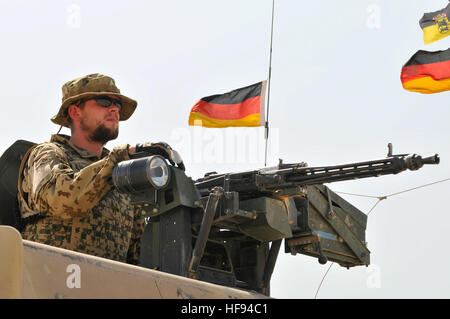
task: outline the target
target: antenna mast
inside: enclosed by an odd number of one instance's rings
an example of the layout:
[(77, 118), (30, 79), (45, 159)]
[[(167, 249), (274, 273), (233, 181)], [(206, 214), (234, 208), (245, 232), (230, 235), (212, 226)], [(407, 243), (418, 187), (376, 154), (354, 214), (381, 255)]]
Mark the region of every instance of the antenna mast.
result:
[(269, 127), (269, 114), (270, 96), (271, 76), (272, 55), (273, 32), (274, 18), (274, 4), (275, 0), (273, 0), (272, 9), (272, 13), (271, 32), (270, 53), (269, 71), (268, 86), (268, 90), (267, 109), (266, 113), (265, 130), (265, 161), (264, 166), (267, 166), (267, 153), (268, 147)]

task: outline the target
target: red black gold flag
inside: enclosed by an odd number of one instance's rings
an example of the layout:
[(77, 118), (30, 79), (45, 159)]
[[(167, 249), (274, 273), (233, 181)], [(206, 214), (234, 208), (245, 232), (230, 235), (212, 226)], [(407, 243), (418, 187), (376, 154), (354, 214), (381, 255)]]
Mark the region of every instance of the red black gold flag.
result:
[(450, 18), (450, 4), (443, 9), (436, 11), (437, 12), (425, 13), (419, 22), (420, 26), (423, 31), (423, 38), (425, 44), (429, 44), (439, 40), (449, 35), (450, 35), (450, 24), (448, 19)]
[(450, 90), (450, 47), (449, 49), (442, 51), (431, 52), (420, 50), (412, 56), (408, 62), (403, 67), (401, 73), (401, 79), (404, 89), (411, 91), (429, 94), (430, 93), (436, 93)]
[(189, 118), (189, 125), (194, 126), (200, 126), (212, 128), (237, 127), (249, 127), (264, 126), (265, 121), (264, 114), (264, 109), (266, 85), (267, 81), (264, 81), (242, 88), (237, 89), (227, 93), (210, 96), (202, 98), (192, 107)]

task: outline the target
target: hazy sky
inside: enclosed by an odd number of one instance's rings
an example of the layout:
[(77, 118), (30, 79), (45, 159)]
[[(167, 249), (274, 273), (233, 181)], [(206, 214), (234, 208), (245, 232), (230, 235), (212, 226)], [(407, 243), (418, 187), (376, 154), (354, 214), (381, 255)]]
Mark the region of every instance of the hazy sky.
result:
[[(195, 179), (210, 171), (226, 172), (264, 166), (264, 147), (261, 128), (212, 129), (188, 128), (189, 109), (202, 97), (225, 92), (255, 83), (268, 78), (271, 12), (272, 0), (110, 1), (62, 1), (0, 0), (0, 95), (2, 103), (0, 150), (4, 150), (18, 138), (42, 143), (59, 129), (50, 120), (61, 104), (61, 87), (66, 81), (90, 73), (102, 73), (112, 76), (123, 93), (139, 101), (137, 110), (129, 120), (121, 123), (119, 139), (108, 143), (108, 149), (118, 144), (151, 141), (166, 141), (181, 152), (189, 175)], [(424, 13), (443, 9), (449, 3), (444, 0), (372, 0), (318, 1), (276, 0), (270, 102), (270, 145), (269, 164), (276, 164), (280, 157), (286, 162), (306, 161), (310, 166), (328, 165), (386, 157), (388, 142), (394, 143), (394, 153), (440, 154), (442, 164), (392, 176), (330, 184), (331, 190), (378, 196), (387, 195), (450, 177), (449, 92), (431, 95), (424, 95), (403, 90), (400, 80), (401, 66), (419, 49), (434, 51), (450, 47), (450, 36), (425, 47), (418, 22)], [(449, 254), (450, 212), (448, 201), (450, 181), (438, 184), (391, 197), (379, 203), (369, 216), (366, 237), (371, 254), (371, 266), (346, 269), (333, 264), (317, 298), (450, 298)], [(329, 265), (320, 265), (314, 257), (285, 255), (282, 247), (272, 280), (272, 296), (278, 298), (314, 298), (318, 286)], [(341, 195), (365, 213), (376, 203), (376, 199)]]

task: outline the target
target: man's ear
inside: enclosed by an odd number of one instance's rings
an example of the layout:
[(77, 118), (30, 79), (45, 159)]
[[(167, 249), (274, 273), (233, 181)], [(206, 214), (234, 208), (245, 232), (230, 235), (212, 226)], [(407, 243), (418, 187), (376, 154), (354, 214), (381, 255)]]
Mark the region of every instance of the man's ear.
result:
[(79, 120), (81, 117), (81, 109), (77, 106), (74, 104), (73, 104), (68, 107), (68, 114), (70, 118), (72, 121), (76, 119)]

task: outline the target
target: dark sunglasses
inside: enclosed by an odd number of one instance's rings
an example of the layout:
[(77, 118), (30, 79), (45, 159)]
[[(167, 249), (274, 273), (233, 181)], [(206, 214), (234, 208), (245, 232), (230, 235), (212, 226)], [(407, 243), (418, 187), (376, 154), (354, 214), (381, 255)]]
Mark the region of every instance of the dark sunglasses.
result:
[[(94, 100), (100, 106), (107, 108), (114, 104), (115, 105), (118, 107), (119, 111), (120, 112), (122, 108), (122, 105), (120, 101), (116, 99), (113, 99), (107, 96), (99, 96), (97, 97), (91, 98), (88, 100)], [(85, 102), (87, 100), (85, 100), (81, 102)]]

